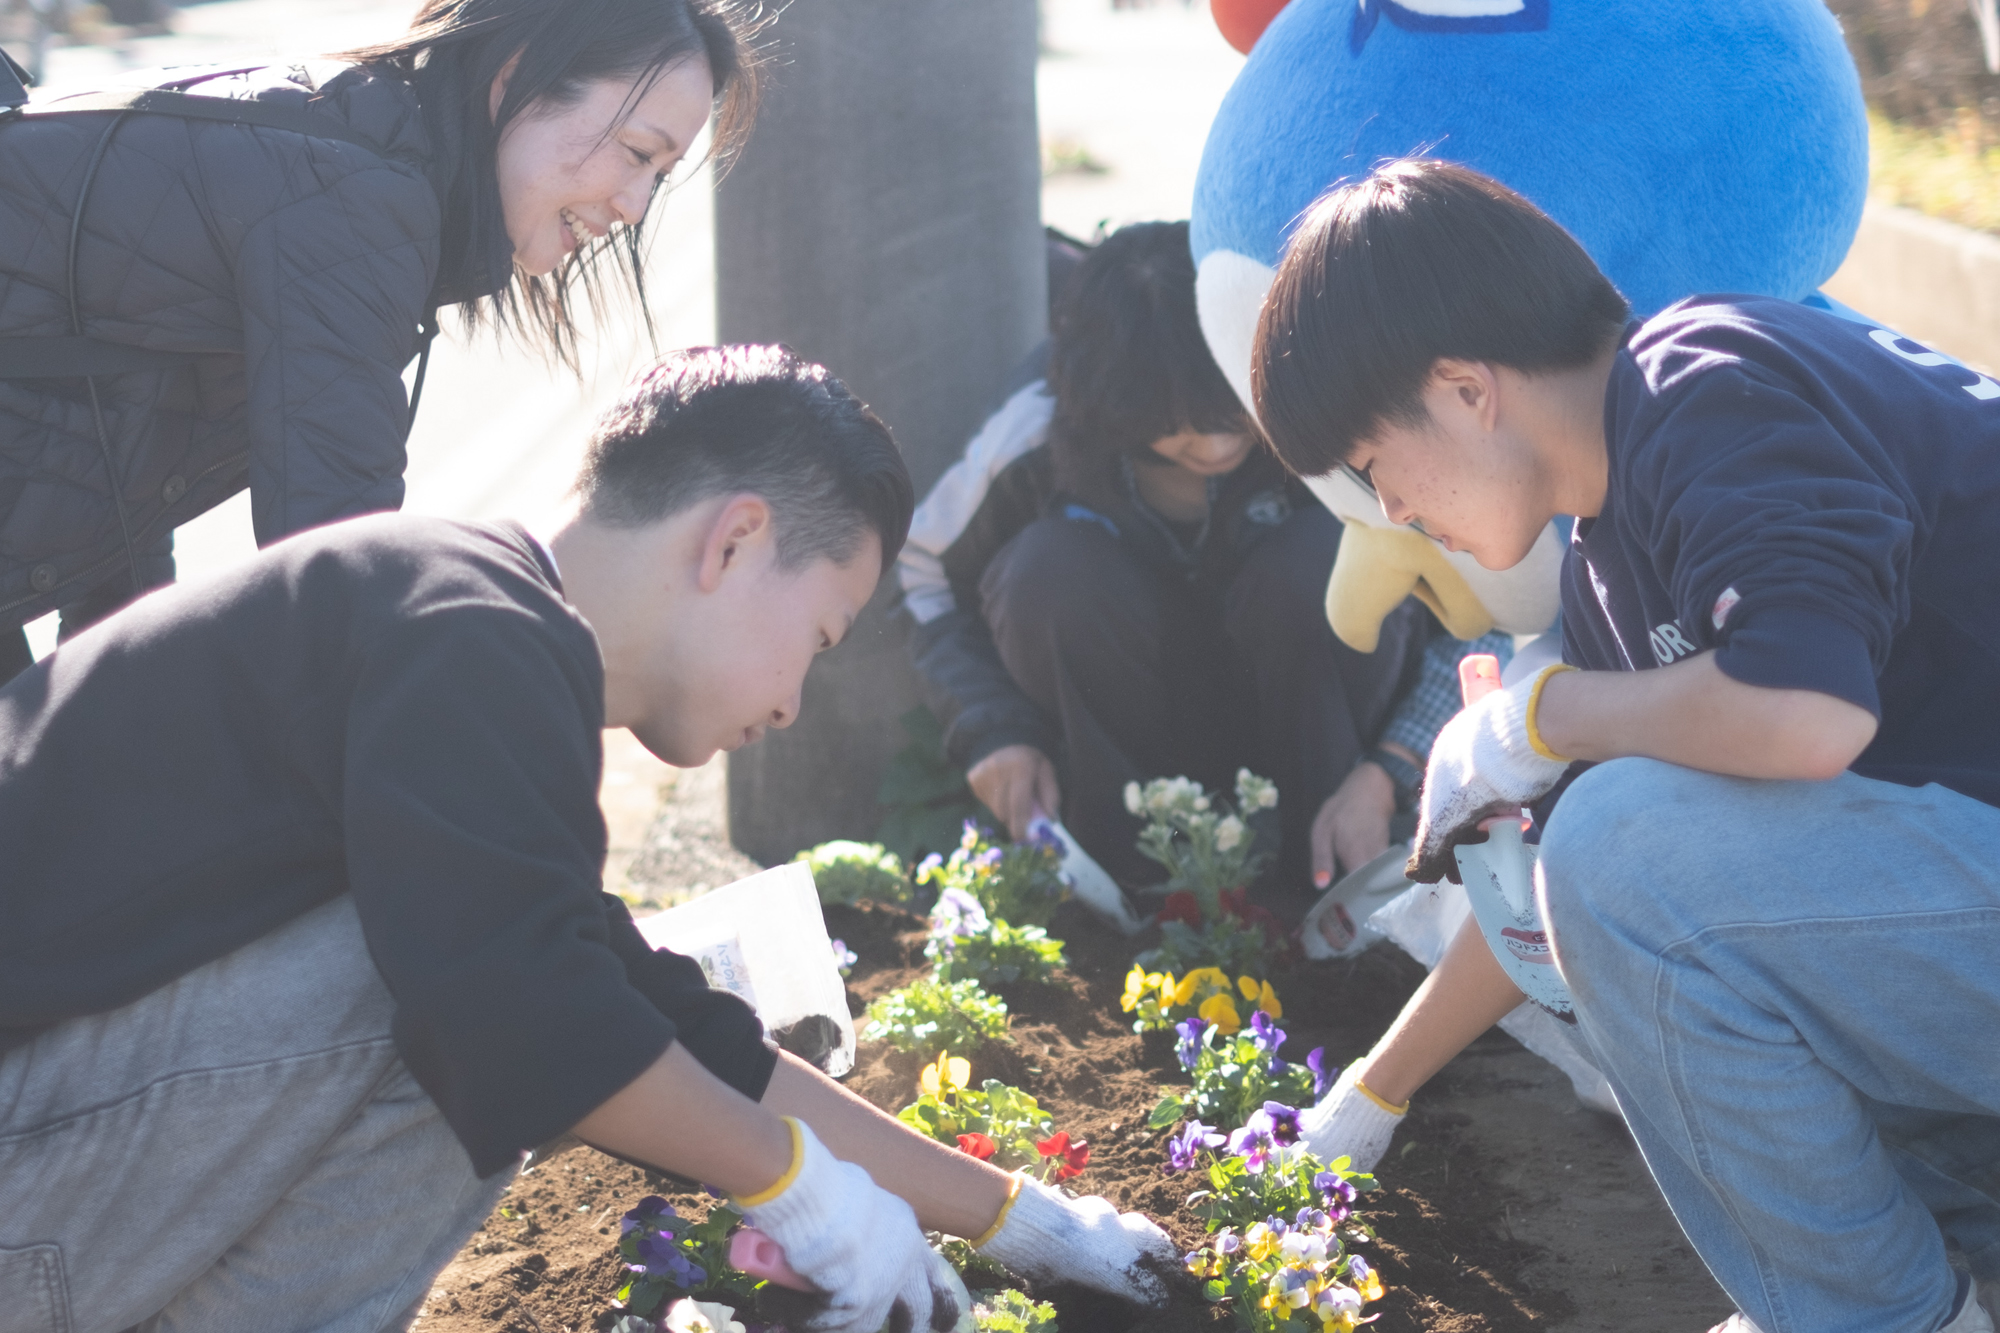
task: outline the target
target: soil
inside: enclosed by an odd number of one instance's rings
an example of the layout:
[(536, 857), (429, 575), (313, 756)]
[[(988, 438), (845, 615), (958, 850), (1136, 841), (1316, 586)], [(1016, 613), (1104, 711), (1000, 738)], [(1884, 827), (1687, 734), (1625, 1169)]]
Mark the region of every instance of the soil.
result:
[[(1463, 1053), (1423, 1089), (1378, 1174), (1384, 1188), (1364, 1197), (1364, 1213), (1378, 1232), (1369, 1250), (1388, 1287), (1375, 1328), (1384, 1333), (1510, 1333), (1531, 1328), (1559, 1333), (1701, 1333), (1731, 1309), (1684, 1241), (1619, 1121), (1581, 1108), (1562, 1075), (1495, 1030)], [(1012, 1043), (990, 1043), (973, 1057), (974, 1078), (996, 1077), (1032, 1092), (1061, 1128), (1091, 1143), (1089, 1169), (1070, 1186), (1146, 1212), (1189, 1249), (1202, 1229), (1182, 1205), (1191, 1183), (1163, 1174), (1165, 1132), (1147, 1131), (1144, 1120), (1166, 1087), (1185, 1085), (1168, 1034), (1134, 1035), (1117, 1006), (1130, 956), (1148, 941), (1122, 939), (1066, 905), (1049, 929), (1067, 942), (1070, 967), (1048, 984), (1000, 988), (1010, 1007)], [(620, 1215), (648, 1193), (666, 1194), (683, 1214), (703, 1215), (706, 1195), (580, 1147), (523, 1172), (494, 1215), (439, 1278), (416, 1327), (423, 1333), (581, 1333), (608, 1328), (621, 1271), (614, 1249)], [(1424, 973), (1392, 946), (1380, 946), (1351, 961), (1294, 964), (1277, 975), (1294, 1059), (1319, 1045), (1335, 1063), (1359, 1057), (1388, 1026)], [(711, 787), (684, 774), (669, 792), (652, 840), (662, 855), (641, 858), (640, 897), (671, 902), (732, 869)], [(922, 974), (922, 920), (903, 912), (870, 906), (826, 909), (828, 929), (859, 955), (848, 989), (851, 1009)], [(1187, 1288), (1169, 1309), (1136, 1319), (1083, 1291), (1052, 1291), (1064, 1333), (1214, 1331), (1229, 1322)], [(915, 1097), (918, 1058), (865, 1043), (847, 1085), (892, 1112)]]
[[(1667, 1315), (1661, 1329), (1702, 1329), (1729, 1312), (1709, 1284), (1707, 1301), (1655, 1298), (1708, 1280), (1677, 1238), (1658, 1235), (1658, 1197), (1640, 1170), (1640, 1190), (1593, 1191), (1597, 1224), (1624, 1228), (1634, 1291), (1609, 1320), (1578, 1321), (1574, 1278), (1621, 1280), (1625, 1272), (1573, 1273), (1574, 1238), (1530, 1221), (1537, 1185), (1572, 1200), (1578, 1154), (1632, 1160), (1621, 1128), (1577, 1108), (1564, 1118), (1566, 1090), (1533, 1073), (1546, 1068), (1503, 1037), (1490, 1037), (1467, 1052), (1415, 1106), (1364, 1212), (1379, 1235), (1370, 1248), (1389, 1292), (1376, 1306), (1381, 1333), (1484, 1333), (1536, 1327), (1649, 1327), (1641, 1313)], [(1191, 1183), (1162, 1173), (1166, 1132), (1146, 1130), (1146, 1115), (1167, 1088), (1185, 1084), (1168, 1032), (1134, 1036), (1117, 1005), (1133, 943), (1105, 933), (1073, 907), (1064, 907), (1049, 932), (1070, 942), (1070, 968), (1045, 985), (1001, 987), (1012, 1016), (1012, 1042), (988, 1044), (971, 1059), (975, 1079), (995, 1078), (1028, 1090), (1071, 1136), (1090, 1140), (1090, 1168), (1073, 1186), (1156, 1218), (1188, 1250), (1203, 1230), (1182, 1204)], [(666, 1193), (678, 1208), (699, 1215), (707, 1200), (589, 1149), (575, 1149), (521, 1176), (501, 1208), (440, 1277), (419, 1326), (426, 1333), (571, 1333), (609, 1327), (620, 1271), (614, 1250), (620, 1215), (647, 1193)], [(1277, 978), (1295, 1058), (1319, 1044), (1338, 1062), (1364, 1054), (1423, 978), (1420, 966), (1382, 946), (1345, 963), (1303, 963)], [(847, 996), (857, 1016), (871, 999), (922, 975), (922, 920), (907, 913), (866, 905), (825, 909), (828, 928), (860, 956)], [(1493, 1119), (1461, 1109), (1467, 1096), (1528, 1107), (1528, 1117), (1554, 1125), (1566, 1168), (1556, 1182), (1539, 1172), (1482, 1170), (1479, 1127)], [(1066, 1333), (1215, 1329), (1229, 1322), (1189, 1286), (1168, 1309), (1137, 1318), (1081, 1291), (1048, 1291)], [(915, 1096), (918, 1056), (865, 1044), (847, 1086), (892, 1112)]]

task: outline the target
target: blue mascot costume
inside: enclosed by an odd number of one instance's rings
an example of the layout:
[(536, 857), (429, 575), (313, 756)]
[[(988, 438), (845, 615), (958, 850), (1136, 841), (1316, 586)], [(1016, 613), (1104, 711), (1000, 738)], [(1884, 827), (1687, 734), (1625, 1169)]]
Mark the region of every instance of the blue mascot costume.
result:
[[(1859, 82), (1835, 21), (1819, 0), (1290, 0), (1258, 37), (1253, 30), (1272, 0), (1214, 0), (1218, 23), (1235, 39), (1254, 38), (1248, 61), (1214, 121), (1200, 168), (1191, 223), (1201, 317), (1212, 351), (1247, 404), (1253, 323), (1293, 221), (1322, 193), (1387, 159), (1425, 154), (1466, 164), (1513, 187), (1569, 228), (1644, 317), (1693, 292), (1750, 292), (1809, 302), (1842, 261), (1859, 222), (1867, 180), (1866, 124)], [(1533, 634), (1554, 618), (1560, 542), (1552, 529), (1523, 564), (1497, 574), (1386, 521), (1372, 497), (1354, 478), (1314, 478), (1314, 491), (1349, 525), (1327, 598), (1336, 633), (1359, 650), (1372, 651), (1381, 617), (1414, 590), (1461, 639), (1494, 629)]]

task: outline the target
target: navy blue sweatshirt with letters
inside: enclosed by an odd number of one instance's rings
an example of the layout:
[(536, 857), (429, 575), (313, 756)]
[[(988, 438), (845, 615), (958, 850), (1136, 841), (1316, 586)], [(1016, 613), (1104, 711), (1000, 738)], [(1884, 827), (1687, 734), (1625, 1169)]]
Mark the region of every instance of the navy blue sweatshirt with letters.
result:
[(1934, 783), (2000, 806), (2000, 385), (1894, 332), (1782, 301), (1753, 297), (1694, 297), (1631, 329), (1610, 375), (1605, 412), (1610, 482), (1601, 514), (1578, 523), (1563, 575), (1565, 659), (1589, 670), (1651, 669), (1713, 647), (1721, 671), (1747, 684), (1821, 691), (1867, 708), (1881, 720), (1877, 737), (1851, 767), (1857, 774), (1912, 786)]

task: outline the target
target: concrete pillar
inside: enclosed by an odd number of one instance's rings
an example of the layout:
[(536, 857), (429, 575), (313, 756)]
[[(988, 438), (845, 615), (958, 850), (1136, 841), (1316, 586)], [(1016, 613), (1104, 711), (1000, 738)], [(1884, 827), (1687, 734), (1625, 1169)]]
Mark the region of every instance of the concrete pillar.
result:
[[(718, 327), (723, 341), (780, 341), (831, 369), (877, 411), (895, 433), (921, 497), (992, 408), (1005, 375), (1046, 331), (1046, 266), (1039, 222), (1039, 147), (1035, 114), (1036, 0), (793, 0), (774, 27), (777, 56), (751, 143), (717, 190)], [(874, 797), (887, 761), (905, 742), (897, 719), (918, 701), (891, 575), (843, 646), (819, 660), (807, 680), (800, 721), (729, 759), (731, 841), (754, 859), (769, 865), (823, 839), (871, 835), (881, 816)]]

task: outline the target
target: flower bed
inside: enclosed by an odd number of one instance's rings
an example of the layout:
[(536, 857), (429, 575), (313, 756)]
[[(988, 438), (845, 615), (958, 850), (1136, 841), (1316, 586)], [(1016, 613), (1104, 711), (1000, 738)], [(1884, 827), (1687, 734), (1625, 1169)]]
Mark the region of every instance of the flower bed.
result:
[[(1073, 905), (1064, 905), (1049, 924), (1049, 934), (1066, 941), (1070, 965), (1047, 984), (999, 985), (1011, 1015), (1011, 1042), (987, 1042), (969, 1055), (973, 1086), (989, 1078), (1024, 1090), (1071, 1140), (1091, 1144), (1085, 1171), (1066, 1185), (1153, 1215), (1188, 1252), (1205, 1243), (1204, 1221), (1185, 1201), (1201, 1181), (1164, 1172), (1171, 1130), (1147, 1127), (1163, 1091), (1189, 1089), (1173, 1029), (1135, 1035), (1120, 1002), (1135, 943), (1107, 933)], [(624, 1261), (616, 1252), (620, 1217), (647, 1195), (664, 1194), (684, 1218), (705, 1218), (711, 1201), (588, 1150), (576, 1150), (539, 1168), (517, 1182), (504, 1204), (444, 1275), (420, 1327), (426, 1333), (498, 1333), (502, 1330), (609, 1330), (610, 1300), (624, 1280)], [(1523, 1328), (1563, 1313), (1566, 1301), (1521, 1290), (1502, 1275), (1516, 1270), (1527, 1251), (1504, 1238), (1501, 1200), (1450, 1150), (1455, 1127), (1418, 1107), (1404, 1137), (1423, 1146), (1381, 1168), (1382, 1188), (1358, 1201), (1378, 1238), (1359, 1248), (1386, 1286), (1374, 1330), (1473, 1333)], [(1272, 978), (1284, 1001), (1291, 1059), (1323, 1045), (1331, 1069), (1359, 1056), (1387, 1025), (1422, 974), (1393, 952), (1378, 951), (1353, 962), (1305, 965)], [(827, 909), (828, 929), (856, 953), (849, 1002), (857, 1016), (869, 1001), (929, 974), (924, 920), (892, 908), (834, 906)], [(847, 1085), (893, 1113), (917, 1099), (922, 1073), (936, 1058), (866, 1042)], [(1063, 1333), (1110, 1333), (1133, 1324), (1089, 1292), (1050, 1291)], [(1148, 1332), (1229, 1327), (1192, 1282), (1170, 1310), (1139, 1321)]]

